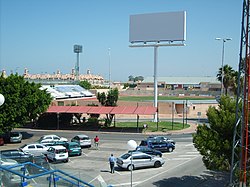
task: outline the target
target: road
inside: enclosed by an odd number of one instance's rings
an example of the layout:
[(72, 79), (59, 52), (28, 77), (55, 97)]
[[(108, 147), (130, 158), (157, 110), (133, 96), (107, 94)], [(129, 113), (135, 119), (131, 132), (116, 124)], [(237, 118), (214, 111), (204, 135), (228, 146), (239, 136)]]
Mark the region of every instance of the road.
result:
[[(148, 135), (142, 134), (120, 133), (83, 132), (69, 131), (44, 131), (28, 129), (26, 130), (20, 129), (26, 138), (21, 144), (11, 144), (0, 147), (2, 149), (16, 148), (25, 143), (30, 143), (39, 139), (42, 135), (49, 134), (56, 134), (67, 138), (70, 140), (75, 134), (87, 134), (92, 140), (97, 134), (100, 138), (100, 142), (99, 149), (90, 148), (83, 149), (83, 155), (79, 157), (70, 157), (70, 161), (67, 163), (51, 163), (52, 169), (60, 169), (64, 171), (96, 186), (100, 186), (100, 183), (115, 186), (131, 186), (131, 171), (122, 170), (117, 167), (115, 169), (115, 174), (110, 174), (109, 169), (108, 158), (112, 152), (117, 157), (128, 151), (127, 148), (127, 141), (131, 139), (135, 140), (138, 143)], [(206, 170), (202, 162), (201, 156), (192, 143), (192, 134), (181, 134), (179, 135), (175, 134), (168, 137), (176, 141), (176, 149), (171, 153), (164, 153), (163, 158), (167, 161), (161, 168), (151, 168), (134, 170), (132, 173), (132, 182), (133, 186), (143, 187), (150, 186), (172, 186), (170, 187), (188, 186), (192, 187), (199, 186), (222, 186), (226, 181), (214, 179), (213, 172)], [(46, 183), (46, 180), (35, 179), (36, 186), (44, 186), (41, 184)]]

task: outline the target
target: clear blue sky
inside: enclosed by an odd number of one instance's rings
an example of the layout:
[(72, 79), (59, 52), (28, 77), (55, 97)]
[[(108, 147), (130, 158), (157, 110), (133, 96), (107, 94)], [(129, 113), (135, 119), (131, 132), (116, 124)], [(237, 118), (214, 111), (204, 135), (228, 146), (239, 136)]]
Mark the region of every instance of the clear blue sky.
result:
[(225, 43), (225, 59), (224, 64), (228, 64), (237, 70), (239, 55), (240, 36), (242, 7), (242, 0), (122, 0), (19, 0), (0, 0), (0, 70), (6, 69), (8, 75), (12, 71), (22, 75), (24, 68), (28, 68), (31, 74), (48, 72), (52, 74), (59, 69), (63, 74), (70, 73), (76, 62), (76, 56), (73, 52), (73, 45), (78, 44), (83, 45), (84, 51), (80, 56), (80, 73), (85, 74), (88, 68), (94, 74), (102, 75), (106, 79), (108, 79), (109, 69), (109, 61), (108, 48), (111, 48), (111, 81), (128, 81), (128, 75), (149, 77), (153, 76), (153, 68), (154, 52), (153, 48), (129, 48), (129, 16), (135, 14), (182, 11), (186, 11), (187, 15), (187, 38), (185, 47), (160, 47), (158, 53), (158, 76), (216, 76), (218, 70), (221, 66), (222, 46), (222, 41), (215, 40), (216, 37), (229, 37), (233, 40)]

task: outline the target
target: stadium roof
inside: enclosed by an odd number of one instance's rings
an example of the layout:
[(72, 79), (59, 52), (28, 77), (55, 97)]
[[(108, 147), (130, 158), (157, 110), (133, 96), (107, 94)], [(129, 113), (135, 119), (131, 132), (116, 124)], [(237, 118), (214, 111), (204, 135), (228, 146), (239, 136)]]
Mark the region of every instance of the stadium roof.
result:
[(96, 114), (126, 114), (145, 115), (152, 115), (156, 113), (157, 109), (156, 107), (150, 106), (118, 106), (114, 107), (94, 106), (50, 106), (48, 110), (47, 109), (47, 113), (77, 113)]

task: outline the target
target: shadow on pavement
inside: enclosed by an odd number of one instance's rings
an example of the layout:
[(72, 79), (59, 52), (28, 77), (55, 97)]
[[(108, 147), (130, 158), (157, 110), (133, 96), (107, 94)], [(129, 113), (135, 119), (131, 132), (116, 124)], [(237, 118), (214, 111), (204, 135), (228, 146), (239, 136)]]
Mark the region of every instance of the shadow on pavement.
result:
[(228, 186), (229, 180), (229, 174), (227, 173), (216, 172), (210, 171), (212, 172), (207, 172), (203, 175), (197, 176), (190, 176), (174, 177), (161, 180), (153, 183), (155, 185), (153, 186), (162, 187), (170, 186), (173, 187), (197, 187), (224, 187)]

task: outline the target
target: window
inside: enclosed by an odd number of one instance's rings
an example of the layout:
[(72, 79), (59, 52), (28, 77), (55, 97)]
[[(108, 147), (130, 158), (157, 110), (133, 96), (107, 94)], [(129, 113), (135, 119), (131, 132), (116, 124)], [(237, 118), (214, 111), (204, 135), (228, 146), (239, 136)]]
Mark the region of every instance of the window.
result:
[(31, 145), (27, 147), (29, 148), (27, 149), (35, 149), (35, 145)]
[(37, 145), (38, 150), (39, 149), (43, 149), (43, 146), (39, 145)]

